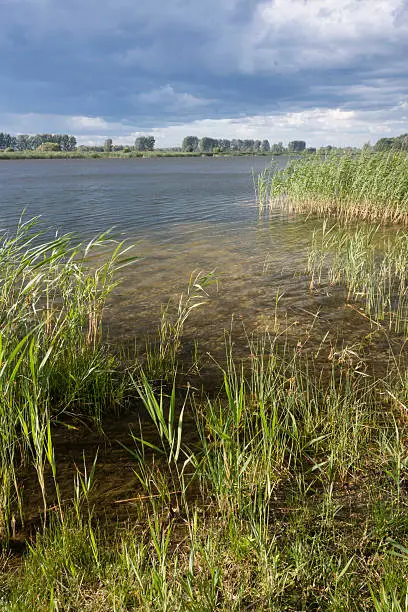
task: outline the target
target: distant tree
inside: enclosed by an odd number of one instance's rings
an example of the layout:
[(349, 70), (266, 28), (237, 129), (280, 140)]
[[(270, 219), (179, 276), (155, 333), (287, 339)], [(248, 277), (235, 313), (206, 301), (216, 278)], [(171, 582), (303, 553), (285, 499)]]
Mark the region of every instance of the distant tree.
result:
[(42, 144), (42, 140), (40, 135), (36, 134), (38, 135), (32, 136), (31, 135), (29, 141), (30, 149), (35, 149)]
[(227, 139), (220, 139), (219, 142), (219, 147), (222, 152), (226, 152), (230, 151), (231, 147), (231, 141)]
[(105, 140), (104, 147), (104, 151), (107, 152), (112, 152), (113, 147), (113, 143), (111, 138), (109, 138)]
[(76, 137), (71, 135), (70, 137), (69, 135), (68, 149), (69, 151), (73, 151), (76, 149), (77, 145)]
[(392, 137), (382, 138), (378, 140), (374, 146), (374, 150), (379, 152), (384, 151), (397, 150), (408, 150), (408, 134), (403, 134), (397, 137)]
[(150, 135), (145, 138), (145, 142), (146, 150), (149, 151), (153, 151), (155, 146), (155, 139), (154, 137)]
[(13, 136), (8, 133), (0, 133), (0, 148), (1, 150), (12, 149), (14, 150), (17, 146), (17, 141), (16, 137)]
[(288, 143), (288, 151), (291, 152), (295, 152), (295, 153), (304, 151), (306, 147), (306, 143), (307, 142), (298, 140), (300, 141), (295, 140)]
[(312, 154), (316, 153), (316, 148), (312, 147), (308, 147), (306, 150), (306, 152)]
[(135, 149), (138, 151), (145, 151), (145, 137), (141, 136), (139, 137), (137, 137), (135, 141)]
[(270, 145), (269, 141), (265, 139), (265, 140), (262, 141), (261, 146), (261, 151), (265, 153), (270, 152)]
[(187, 136), (183, 139), (182, 146), (182, 151), (187, 152), (195, 152), (198, 150), (199, 146), (199, 141), (198, 137), (194, 136)]
[(247, 139), (243, 141), (243, 143), (241, 149), (244, 152), (253, 152), (254, 148), (254, 140), (248, 139)]
[(213, 152), (214, 148), (218, 148), (219, 144), (218, 140), (208, 137), (204, 137), (200, 140), (199, 145), (199, 150), (203, 152)]
[(17, 142), (16, 146), (17, 150), (22, 151), (28, 150), (29, 148), (29, 136), (25, 134), (19, 134), (17, 137)]
[(59, 151), (61, 150), (61, 146), (57, 143), (53, 142), (42, 142), (37, 148), (38, 151), (48, 152)]
[(135, 149), (138, 151), (152, 151), (154, 150), (155, 140), (153, 136), (140, 136), (136, 138), (135, 143)]
[(278, 143), (274, 143), (271, 148), (271, 150), (272, 154), (276, 155), (280, 155), (284, 153), (285, 151), (282, 141)]

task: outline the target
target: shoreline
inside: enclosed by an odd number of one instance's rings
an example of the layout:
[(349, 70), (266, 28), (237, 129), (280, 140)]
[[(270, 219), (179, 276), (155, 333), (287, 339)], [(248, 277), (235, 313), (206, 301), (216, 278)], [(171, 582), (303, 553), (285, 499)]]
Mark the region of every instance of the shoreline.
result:
[(14, 152), (0, 153), (0, 161), (23, 160), (54, 159), (59, 159), (63, 160), (70, 159), (120, 159), (124, 160), (133, 159), (146, 159), (164, 157), (168, 158), (173, 157), (182, 158), (187, 157), (192, 158), (213, 157), (217, 158), (224, 157), (268, 157), (272, 158), (284, 156), (288, 156), (288, 154), (257, 153), (201, 153), (173, 152), (157, 151), (141, 153), (137, 152), (124, 153), (116, 152), (109, 153), (99, 152), (88, 153), (74, 152), (33, 152), (28, 153), (22, 152)]

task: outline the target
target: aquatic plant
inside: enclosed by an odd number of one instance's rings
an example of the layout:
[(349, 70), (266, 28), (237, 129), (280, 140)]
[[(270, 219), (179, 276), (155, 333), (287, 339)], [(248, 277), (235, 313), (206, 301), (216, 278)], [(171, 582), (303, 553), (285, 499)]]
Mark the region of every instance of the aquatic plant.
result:
[[(0, 247), (0, 448), (0, 537), (10, 537), (13, 495), (17, 497), (18, 510), (21, 514), (21, 503), (15, 470), (18, 461), (34, 466), (42, 493), (45, 519), (47, 511), (45, 487), (45, 466), (50, 465), (55, 481), (56, 469), (53, 455), (50, 423), (68, 413), (100, 420), (103, 411), (114, 406), (121, 398), (121, 383), (112, 384), (114, 373), (113, 358), (102, 344), (101, 328), (103, 311), (107, 297), (117, 282), (113, 274), (135, 259), (129, 256), (129, 247), (115, 241), (106, 233), (85, 244), (76, 243), (69, 234), (43, 241), (38, 219), (20, 219), (15, 235), (4, 235)], [(88, 264), (90, 252), (104, 252), (101, 264), (94, 259)]]
[[(244, 609), (255, 604), (258, 609), (390, 609), (405, 609), (407, 554), (403, 538), (408, 526), (404, 507), (407, 499), (404, 484), (407, 451), (404, 424), (392, 410), (385, 412), (384, 396), (377, 383), (345, 363), (339, 373), (334, 363), (331, 376), (322, 378), (295, 351), (287, 362), (279, 356), (273, 338), (250, 341), (250, 359), (244, 363), (235, 360), (231, 341), (227, 343), (222, 387), (217, 398), (192, 398), (189, 408), (196, 423), (199, 444), (192, 445), (176, 432), (185, 399), (172, 394), (169, 414), (162, 389), (156, 393), (146, 377), (136, 384), (164, 446), (160, 448), (135, 437), (133, 454), (142, 489), (129, 501), (134, 511), (128, 527), (119, 525), (112, 534), (112, 526), (97, 522), (88, 506), (84, 517), (77, 502), (73, 510), (53, 517), (45, 531), (36, 538), (17, 572), (9, 572), (0, 596), (4, 610), (53, 609), (193, 609)], [(83, 489), (85, 503), (95, 467), (95, 461), (88, 479), (86, 470), (76, 489)], [(143, 458), (143, 448), (153, 454), (153, 459)], [(161, 462), (164, 453), (168, 453), (168, 461)]]
[(364, 151), (360, 154), (328, 155), (324, 157), (320, 155), (308, 156), (293, 160), (285, 169), (278, 171), (273, 168), (259, 176), (258, 190), (260, 206), (264, 207), (267, 199), (271, 208), (277, 206), (302, 213), (317, 215), (323, 217), (333, 216), (346, 221), (362, 219), (380, 223), (408, 223), (408, 156), (405, 152), (373, 153)]
[(311, 288), (317, 287), (321, 283), (344, 286), (347, 292), (346, 300), (362, 306), (364, 312), (374, 325), (385, 324), (390, 331), (407, 333), (408, 327), (408, 236), (404, 230), (385, 234), (379, 226), (362, 226), (355, 229), (343, 228), (325, 221), (320, 228), (314, 231), (308, 255), (307, 271), (311, 276)]
[[(7, 273), (0, 303), (3, 326), (0, 341), (0, 455), (1, 466), (0, 507), (5, 552), (0, 552), (0, 607), (6, 611), (43, 610), (240, 610), (252, 608), (262, 610), (402, 610), (406, 608), (408, 468), (407, 417), (408, 381), (404, 351), (396, 355), (388, 330), (380, 321), (382, 306), (386, 322), (390, 303), (395, 308), (394, 291), (404, 288), (407, 252), (403, 231), (388, 237), (377, 228), (338, 229), (327, 224), (314, 234), (309, 263), (315, 289), (318, 283), (342, 283), (350, 300), (360, 299), (385, 341), (390, 341), (390, 360), (381, 379), (360, 368), (359, 346), (343, 346), (322, 364), (323, 349), (318, 360), (288, 343), (282, 348), (277, 305), (285, 294), (276, 293), (274, 333), (247, 338), (247, 356), (237, 359), (232, 336), (226, 335), (225, 358), (219, 361), (220, 388), (194, 389), (177, 366), (185, 325), (191, 312), (207, 300), (206, 277), (192, 276), (189, 288), (173, 311), (166, 309), (155, 346), (158, 356), (131, 366), (118, 377), (115, 359), (103, 344), (100, 331), (105, 300), (115, 282), (112, 273), (125, 263), (118, 253), (106, 269), (97, 257), (89, 267), (83, 247), (70, 251), (70, 240), (34, 255), (37, 238), (20, 249), (4, 241), (12, 256), (3, 256)], [(115, 483), (132, 479), (130, 496), (123, 498), (113, 483), (98, 493), (98, 453), (86, 458), (81, 449), (75, 468), (71, 499), (62, 499), (51, 428), (66, 415), (90, 416), (101, 426), (101, 415), (122, 396), (124, 383), (133, 393), (131, 442), (118, 445), (125, 463), (115, 463)], [(30, 467), (42, 490), (43, 506), (36, 535), (28, 541), (26, 553), (17, 563), (7, 548), (7, 541), (14, 543), (18, 511), (25, 518), (18, 483), (21, 462)], [(101, 438), (106, 449), (116, 444), (115, 427)], [(109, 507), (127, 507), (127, 515), (108, 516)], [(50, 487), (56, 488), (54, 510), (49, 509)], [(75, 351), (81, 356), (75, 367)], [(105, 240), (99, 246), (105, 255)]]

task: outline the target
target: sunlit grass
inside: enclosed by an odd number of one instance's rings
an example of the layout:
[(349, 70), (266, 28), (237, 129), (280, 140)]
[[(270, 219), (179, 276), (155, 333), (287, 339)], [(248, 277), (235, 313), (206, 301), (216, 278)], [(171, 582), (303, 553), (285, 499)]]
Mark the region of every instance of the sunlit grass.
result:
[(259, 201), (261, 208), (279, 206), (303, 213), (317, 215), (323, 217), (332, 216), (345, 221), (360, 219), (381, 223), (408, 223), (408, 156), (405, 152), (379, 153), (363, 152), (358, 155), (351, 154), (340, 156), (330, 155), (324, 158), (319, 155), (305, 157), (291, 162), (284, 170), (265, 172), (259, 177), (258, 184)]
[[(346, 344), (324, 364), (287, 343), (283, 348), (276, 339), (284, 337), (275, 307), (274, 333), (247, 338), (247, 357), (236, 359), (233, 336), (226, 335), (225, 359), (218, 361), (220, 388), (206, 390), (191, 387), (178, 362), (184, 333), (190, 313), (206, 306), (211, 275), (194, 275), (174, 310), (164, 309), (158, 335), (140, 358), (119, 372), (117, 360), (102, 342), (101, 328), (106, 300), (116, 281), (115, 273), (129, 261), (125, 246), (112, 244), (106, 235), (87, 245), (76, 245), (68, 235), (41, 244), (35, 224), (21, 225), (15, 237), (4, 237), (0, 294), (1, 333), (0, 338), (0, 527), (0, 608), (5, 611), (44, 610), (379, 610), (405, 610), (407, 599), (408, 474), (407, 409), (408, 387), (404, 355), (393, 355), (392, 334), (400, 329), (388, 309), (396, 305), (394, 292), (405, 288), (406, 234), (401, 231), (388, 240), (377, 228), (340, 230), (327, 224), (314, 235), (308, 264), (314, 290), (322, 283), (343, 284), (349, 300), (359, 300), (391, 349), (382, 379), (359, 367), (358, 343), (353, 347), (354, 361), (344, 358), (351, 350)], [(127, 444), (110, 439), (105, 443), (122, 449), (137, 481), (130, 499), (115, 500), (131, 508), (128, 521), (103, 520), (104, 498), (98, 498), (98, 454), (80, 460), (72, 471), (72, 499), (61, 499), (59, 466), (54, 453), (52, 425), (66, 417), (89, 418), (103, 429), (103, 415), (113, 407), (123, 407), (125, 392), (132, 400), (136, 417)], [(15, 538), (16, 522), (25, 518), (18, 482), (21, 468), (29, 465), (42, 496), (41, 519), (22, 559), (11, 556), (9, 548)], [(106, 258), (88, 265), (90, 248), (114, 248)], [(50, 487), (57, 502), (49, 508)], [(275, 302), (285, 298), (278, 291)]]

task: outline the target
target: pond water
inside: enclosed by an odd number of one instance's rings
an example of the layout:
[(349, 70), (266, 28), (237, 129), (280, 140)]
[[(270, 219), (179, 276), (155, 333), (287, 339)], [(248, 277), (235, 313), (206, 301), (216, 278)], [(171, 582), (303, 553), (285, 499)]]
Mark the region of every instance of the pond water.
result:
[[(260, 218), (255, 198), (253, 175), (271, 164), (269, 157), (222, 157), (218, 158), (163, 158), (120, 160), (47, 160), (5, 161), (0, 164), (0, 230), (14, 228), (23, 208), (28, 216), (41, 215), (50, 231), (73, 232), (85, 239), (114, 226), (114, 235), (135, 243), (135, 254), (141, 258), (123, 272), (123, 280), (112, 297), (106, 316), (110, 336), (119, 342), (140, 340), (158, 328), (162, 306), (185, 290), (192, 271), (216, 271), (217, 281), (210, 289), (208, 303), (195, 311), (186, 327), (186, 343), (190, 352), (196, 340), (202, 349), (218, 355), (224, 350), (224, 331), (233, 325), (238, 344), (246, 347), (246, 335), (256, 332), (270, 331), (289, 334), (303, 342), (310, 328), (318, 332), (312, 349), (328, 331), (331, 337), (346, 334), (361, 323), (357, 315), (348, 309), (335, 291), (309, 292), (309, 280), (303, 275), (307, 248), (316, 222), (278, 212)], [(278, 158), (275, 163), (280, 167), (286, 166), (287, 158)]]

